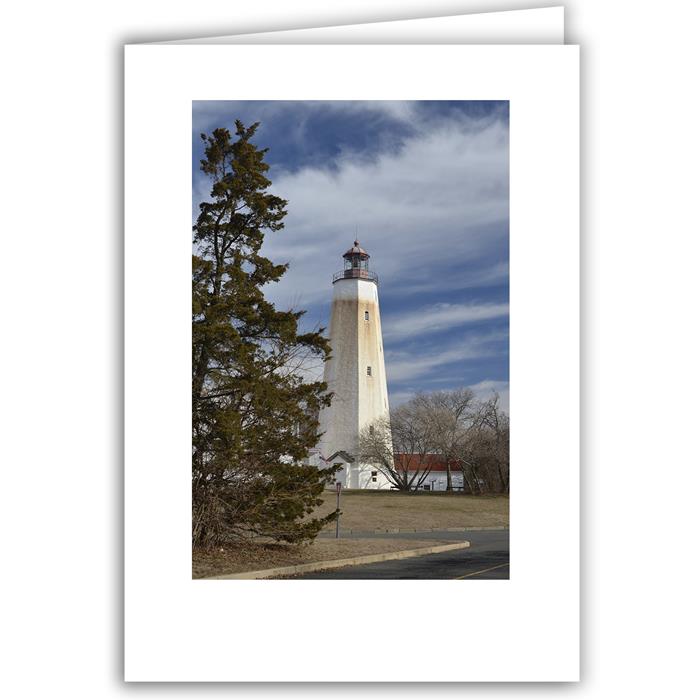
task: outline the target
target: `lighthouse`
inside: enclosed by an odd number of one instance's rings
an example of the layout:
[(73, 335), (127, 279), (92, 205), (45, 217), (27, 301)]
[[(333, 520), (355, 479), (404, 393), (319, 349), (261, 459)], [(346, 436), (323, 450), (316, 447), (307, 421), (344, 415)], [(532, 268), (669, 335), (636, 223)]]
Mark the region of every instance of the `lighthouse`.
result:
[(343, 467), (336, 475), (336, 480), (349, 489), (385, 489), (390, 487), (390, 482), (375, 465), (362, 463), (359, 452), (359, 435), (361, 430), (379, 419), (388, 418), (389, 408), (378, 296), (378, 276), (368, 268), (370, 256), (355, 239), (353, 246), (343, 254), (344, 268), (332, 276), (333, 293), (330, 326), (330, 343), (332, 356), (324, 366), (324, 379), (333, 395), (332, 404), (321, 411), (319, 419), (322, 436), (318, 449), (321, 467), (340, 463)]

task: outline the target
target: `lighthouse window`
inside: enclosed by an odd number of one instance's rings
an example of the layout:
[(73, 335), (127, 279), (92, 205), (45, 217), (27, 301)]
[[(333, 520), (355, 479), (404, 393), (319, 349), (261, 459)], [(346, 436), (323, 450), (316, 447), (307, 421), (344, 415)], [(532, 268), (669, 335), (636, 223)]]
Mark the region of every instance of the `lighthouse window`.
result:
[(367, 374), (368, 376), (372, 376), (372, 370), (371, 366), (367, 366)]
[(367, 311), (364, 312), (364, 317), (365, 321), (368, 321), (369, 319), (369, 312)]

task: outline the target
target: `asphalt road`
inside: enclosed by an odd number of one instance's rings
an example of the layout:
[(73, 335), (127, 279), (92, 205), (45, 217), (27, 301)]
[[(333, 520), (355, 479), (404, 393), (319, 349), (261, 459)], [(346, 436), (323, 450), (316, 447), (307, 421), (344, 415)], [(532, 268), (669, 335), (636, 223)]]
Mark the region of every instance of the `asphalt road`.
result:
[(424, 539), (427, 535), (432, 539), (448, 541), (471, 541), (471, 548), (413, 558), (376, 563), (317, 572), (291, 577), (297, 579), (445, 579), (482, 580), (509, 579), (509, 530), (497, 530), (495, 531), (441, 532), (424, 533), (370, 534), (356, 535), (365, 538), (369, 537), (405, 539), (409, 549), (411, 539)]

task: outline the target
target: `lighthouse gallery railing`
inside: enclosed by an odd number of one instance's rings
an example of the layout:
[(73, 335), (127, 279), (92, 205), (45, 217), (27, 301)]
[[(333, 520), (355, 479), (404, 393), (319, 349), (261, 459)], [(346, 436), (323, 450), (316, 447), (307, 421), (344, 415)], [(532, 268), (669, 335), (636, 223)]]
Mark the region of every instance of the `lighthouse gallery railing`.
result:
[(334, 274), (332, 279), (333, 283), (342, 279), (365, 279), (373, 282), (378, 285), (378, 275), (372, 271), (360, 268), (351, 268), (339, 271)]

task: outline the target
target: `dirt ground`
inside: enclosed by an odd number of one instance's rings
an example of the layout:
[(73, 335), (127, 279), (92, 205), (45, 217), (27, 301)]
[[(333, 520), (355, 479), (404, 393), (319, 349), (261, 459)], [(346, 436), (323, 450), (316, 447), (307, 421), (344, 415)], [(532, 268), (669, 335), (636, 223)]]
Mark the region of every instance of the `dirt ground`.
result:
[(328, 560), (340, 559), (362, 555), (433, 546), (442, 542), (426, 538), (419, 540), (363, 539), (344, 540), (340, 539), (320, 539), (311, 544), (299, 547), (277, 544), (261, 544), (249, 543), (242, 547), (230, 547), (203, 552), (193, 552), (192, 577), (196, 579), (233, 573)]
[[(364, 530), (385, 529), (420, 529), (462, 527), (492, 527), (509, 525), (509, 498), (505, 496), (469, 496), (460, 494), (432, 493), (407, 494), (389, 491), (346, 491), (341, 494), (340, 508), (342, 512), (340, 523), (342, 529)], [(325, 514), (335, 509), (336, 501), (336, 492), (328, 492), (324, 494), (324, 505), (318, 508), (318, 514)], [(332, 524), (326, 529), (333, 530), (336, 526)]]

